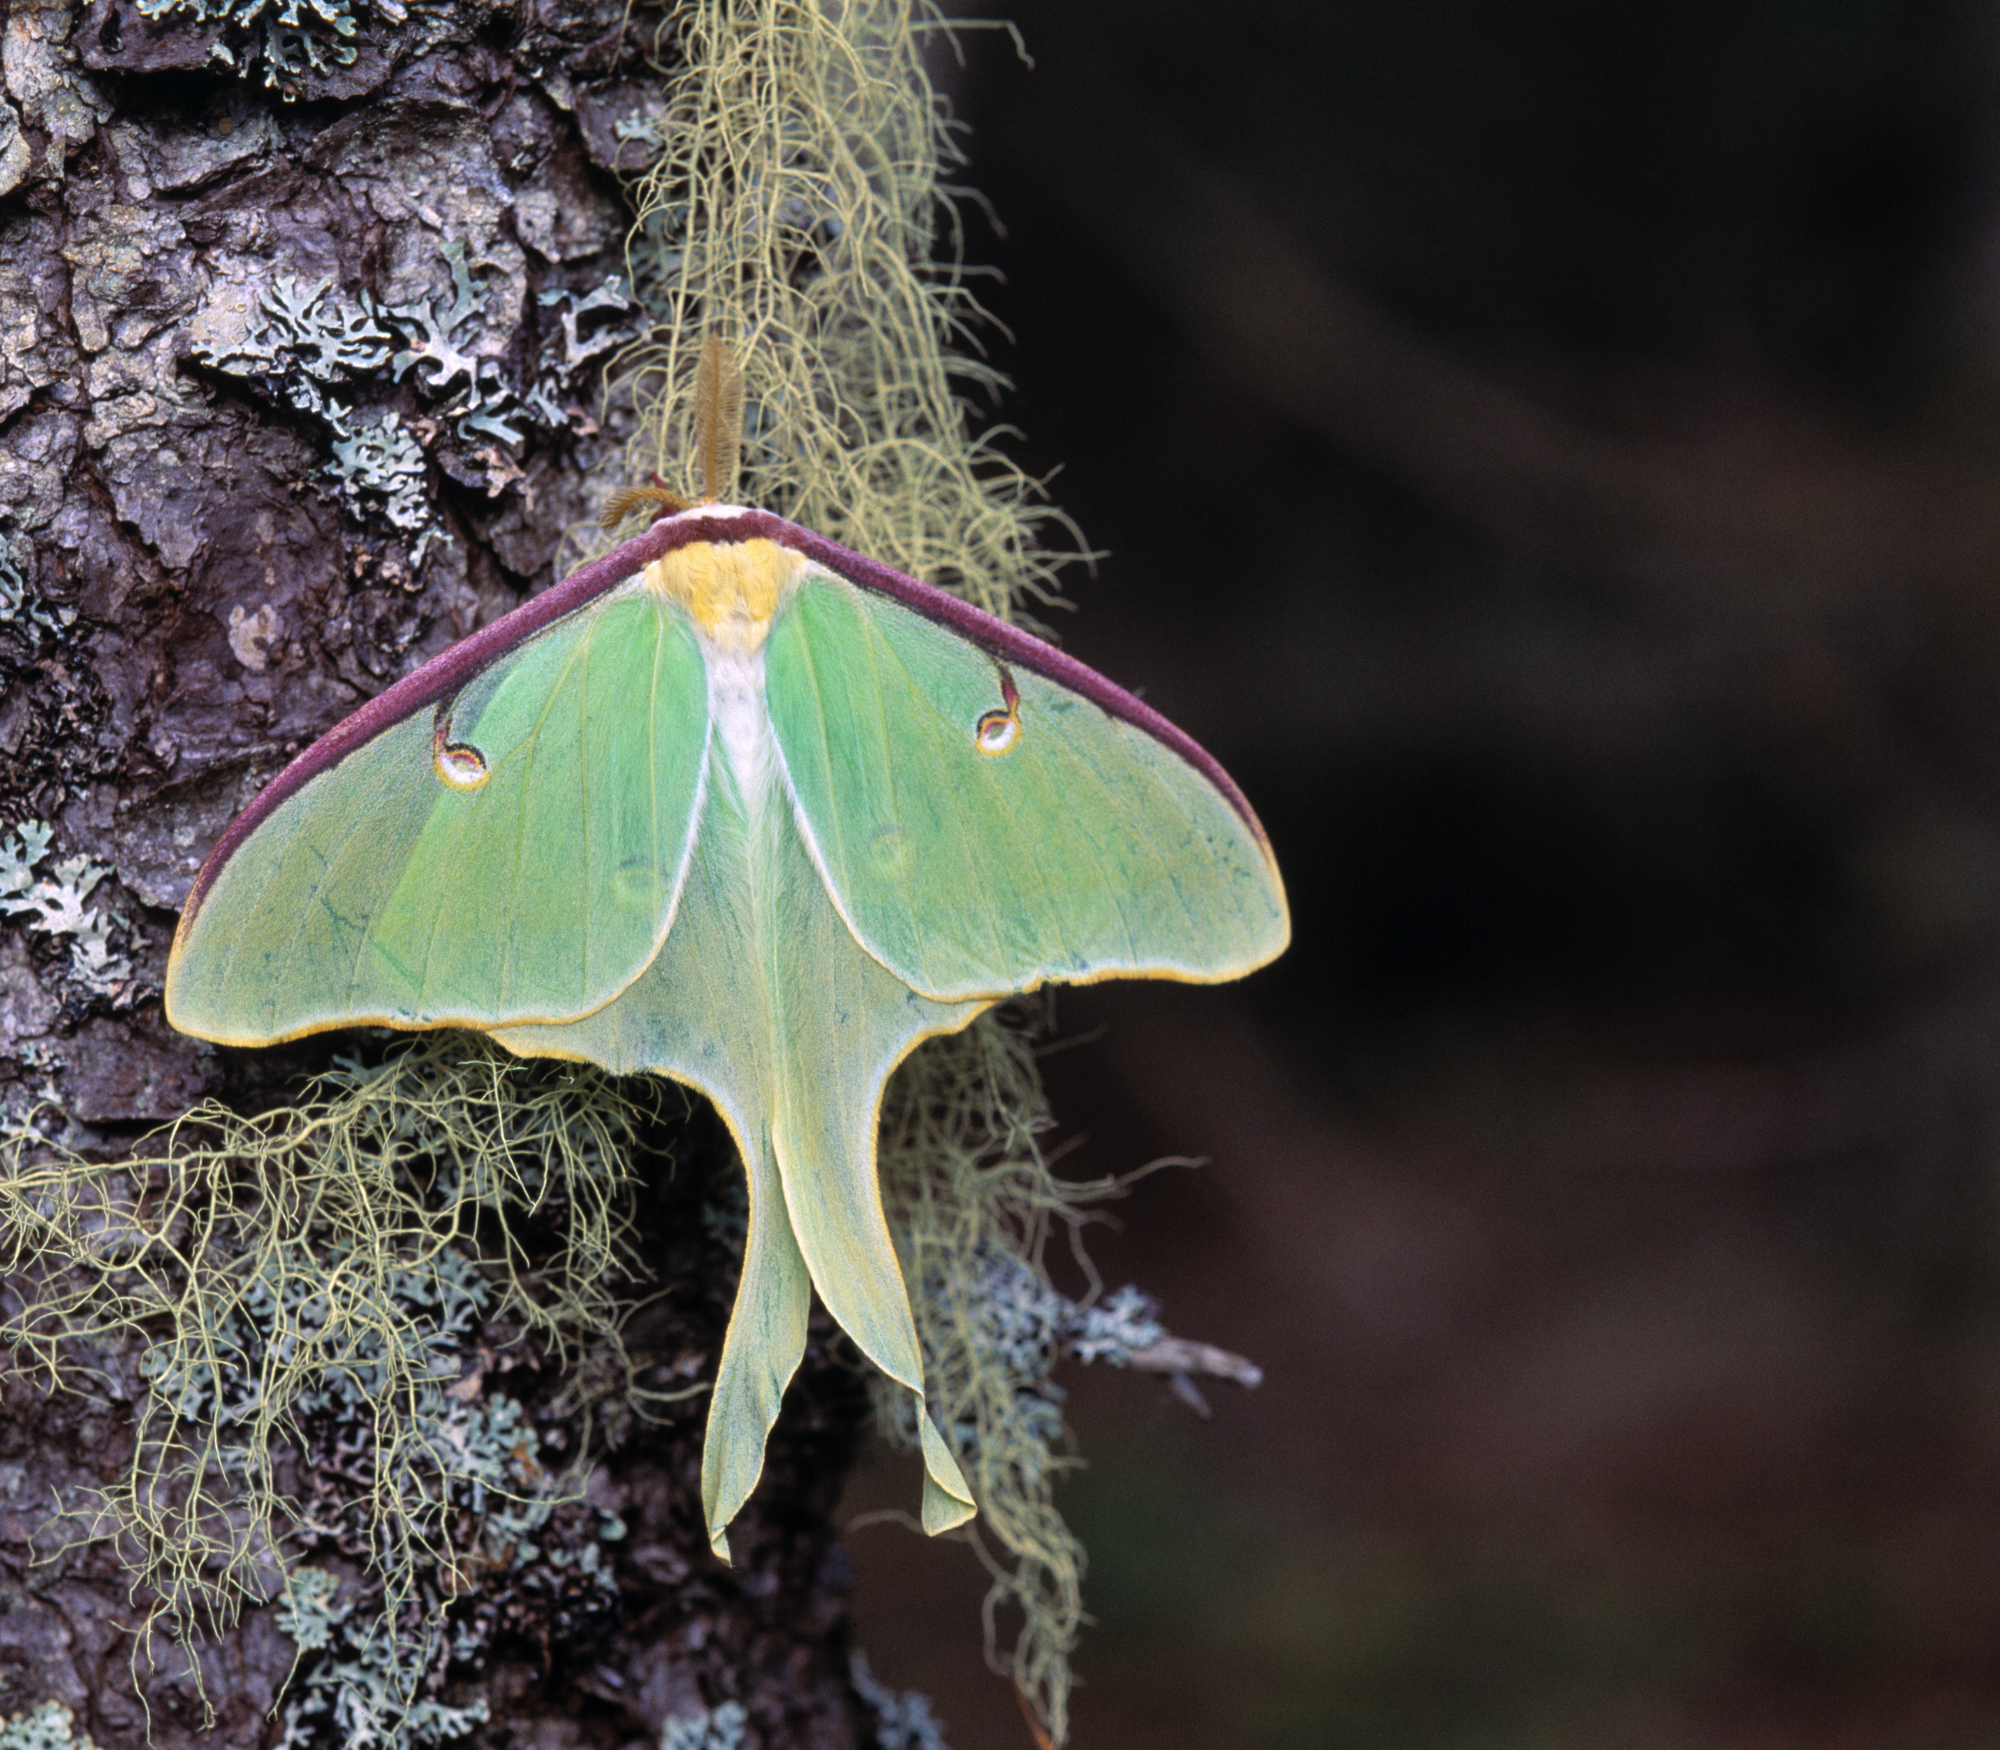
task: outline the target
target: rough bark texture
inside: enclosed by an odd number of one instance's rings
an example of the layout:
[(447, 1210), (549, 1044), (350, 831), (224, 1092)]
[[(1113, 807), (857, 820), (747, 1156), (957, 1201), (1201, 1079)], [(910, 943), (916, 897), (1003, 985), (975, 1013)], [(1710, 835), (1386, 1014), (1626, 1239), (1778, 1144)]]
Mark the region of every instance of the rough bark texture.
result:
[[(629, 310), (601, 288), (623, 265), (619, 179), (658, 100), (638, 53), (662, 21), (609, 0), (414, 9), (401, 21), (356, 5), (349, 64), (333, 31), (143, 12), (125, 0), (78, 8), (15, 3), (6, 17), (0, 173), (0, 832), (37, 820), (54, 828), (38, 876), (73, 856), (115, 872), (72, 906), (0, 919), (0, 1095), (16, 1113), (49, 1101), (75, 1144), (112, 1154), (208, 1092), (268, 1105), (325, 1052), (217, 1053), (167, 1029), (157, 996), (174, 915), (202, 856), (234, 811), (292, 753), (386, 683), (550, 579), (565, 529), (590, 513), (582, 471), (611, 452), (619, 432), (598, 429), (597, 370)], [(439, 1693), (457, 1704), (484, 1695), (492, 1722), (457, 1743), (656, 1743), (665, 1721), (740, 1698), (753, 1743), (843, 1745), (868, 1737), (846, 1670), (845, 1571), (827, 1520), (866, 1408), (857, 1374), (815, 1340), (728, 1571), (707, 1555), (697, 1498), (701, 1400), (633, 1429), (592, 1476), (590, 1503), (623, 1516), (614, 1603), (511, 1596), (477, 1602), (500, 1626)], [(270, 1609), (255, 1610), (203, 1654), (217, 1726), (204, 1734), (192, 1686), (170, 1647), (129, 1677), (134, 1611), (119, 1555), (101, 1542), (66, 1548), (53, 1512), (113, 1477), (129, 1452), (135, 1352), (78, 1355), (102, 1374), (90, 1391), (49, 1397), (21, 1370), (0, 1375), (0, 1718), (56, 1699), (108, 1750), (153, 1744), (276, 1742), (270, 1710), (295, 1656)], [(731, 1281), (695, 1217), (720, 1133), (668, 1139), (682, 1167), (641, 1216), (648, 1251), (674, 1289), (629, 1337), (645, 1385), (680, 1381), (718, 1347)], [(505, 1379), (560, 1456), (581, 1434), (546, 1407), (563, 1382), (529, 1355)]]

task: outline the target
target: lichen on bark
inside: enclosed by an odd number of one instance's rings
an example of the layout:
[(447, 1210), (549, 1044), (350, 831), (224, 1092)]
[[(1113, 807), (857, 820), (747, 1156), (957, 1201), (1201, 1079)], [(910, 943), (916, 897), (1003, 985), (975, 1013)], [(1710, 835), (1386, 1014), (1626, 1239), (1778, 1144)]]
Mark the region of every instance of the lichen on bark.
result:
[[(9, 1237), (29, 1244), (0, 1299), (17, 1341), (0, 1379), (0, 1719), (59, 1702), (102, 1747), (261, 1740), (298, 1652), (281, 1625), (284, 1573), (334, 1572), (353, 1641), (385, 1594), (363, 1504), (393, 1472), (366, 1419), (294, 1393), (291, 1437), (263, 1447), (265, 1506), (202, 1494), (198, 1462), (147, 1464), (237, 1391), (293, 1339), (330, 1330), (304, 1276), (263, 1277), (217, 1216), (243, 1195), (244, 1123), (301, 1124), (300, 1078), (357, 1043), (221, 1054), (167, 1030), (156, 999), (174, 913), (200, 858), (240, 803), (296, 749), (414, 664), (551, 580), (568, 531), (588, 520), (600, 492), (587, 471), (619, 455), (631, 415), (599, 387), (605, 282), (622, 275), (627, 209), (615, 136), (662, 15), (612, 5), (426, 6), (392, 28), (357, 9), (356, 54), (276, 89), (215, 59), (213, 19), (108, 1), (12, 10), (0, 67), (0, 839), (14, 835), (26, 902), (61, 864), (110, 869), (77, 904), (129, 919), (132, 979), (94, 990), (72, 976), (77, 935), (0, 917), (0, 1087), (13, 1139)], [(483, 1695), (546, 1742), (617, 1741), (738, 1698), (766, 1743), (851, 1744), (867, 1725), (848, 1678), (843, 1575), (827, 1518), (867, 1402), (821, 1338), (730, 1575), (710, 1563), (693, 1501), (700, 1404), (683, 1402), (726, 1317), (729, 1261), (700, 1218), (732, 1168), (717, 1130), (654, 1119), (622, 1152), (647, 1177), (624, 1211), (646, 1279), (600, 1271), (602, 1289), (651, 1299), (615, 1343), (554, 1344), (482, 1289), (411, 1355), (452, 1371), (402, 1377), (432, 1395), (432, 1534), (465, 1560), (426, 1568), (392, 1632), (451, 1624), (447, 1656), (415, 1674), (448, 1723)], [(281, 393), (283, 373), (220, 369), (296, 289), (324, 286), (323, 310), (375, 308), (393, 353), (376, 372), (317, 353), (338, 418), (308, 414)], [(454, 1247), (482, 1284), (508, 1252), (544, 1297), (558, 1198), (532, 1213), (479, 1209)], [(397, 526), (355, 450), (344, 493), (336, 444), (399, 428), (415, 442), (421, 529)], [(251, 1117), (184, 1124), (181, 1147), (236, 1142), (237, 1168), (205, 1185), (136, 1143), (212, 1095)], [(439, 1157), (391, 1129), (369, 1159), (418, 1196)], [(228, 1279), (237, 1307), (177, 1318), (154, 1300)], [(164, 1601), (161, 1630), (197, 1620), (186, 1646), (131, 1631)], [(53, 1269), (46, 1224), (71, 1218), (72, 1269)], [(505, 1495), (537, 1522), (504, 1549)], [(381, 1249), (392, 1286), (423, 1248)], [(162, 1554), (164, 1585), (127, 1589)]]
[[(721, 331), (747, 363), (751, 496), (1004, 614), (1050, 589), (1071, 531), (962, 405), (1001, 380), (962, 344), (973, 320), (939, 174), (954, 152), (901, 6), (593, 5), (273, 8), (100, 0), (9, 19), (0, 151), (0, 403), (0, 827), (17, 831), (3, 893), (62, 927), (0, 931), (21, 995), (0, 1000), (0, 1210), (10, 1422), (0, 1429), (1, 1703), (69, 1704), (106, 1746), (252, 1731), (269, 1714), (289, 1747), (375, 1734), (400, 1745), (485, 1741), (497, 1729), (578, 1743), (718, 1718), (767, 1746), (866, 1739), (879, 1705), (850, 1678), (843, 1572), (828, 1517), (869, 1405), (858, 1368), (820, 1321), (726, 1572), (708, 1558), (696, 1500), (701, 1382), (712, 1371), (741, 1237), (727, 1137), (707, 1111), (442, 1037), (329, 1062), (328, 1044), (222, 1054), (168, 1032), (155, 999), (173, 912), (226, 820), (290, 754), (393, 679), (587, 554), (596, 504), (646, 467), (680, 472), (688, 381), (701, 335)], [(1108, 1187), (1064, 1187), (1047, 1169), (1034, 1058), (1018, 1012), (918, 1053), (885, 1107), (883, 1176), (945, 1420), (979, 1492), (997, 1601), (1022, 1612), (1000, 1666), (1060, 1742), (1080, 1610), (1081, 1555), (1051, 1500), (1065, 1431), (1050, 1369), (1108, 1321), (1055, 1296), (1041, 1263), (1046, 1233)], [(130, 1695), (86, 1674), (128, 1651)]]

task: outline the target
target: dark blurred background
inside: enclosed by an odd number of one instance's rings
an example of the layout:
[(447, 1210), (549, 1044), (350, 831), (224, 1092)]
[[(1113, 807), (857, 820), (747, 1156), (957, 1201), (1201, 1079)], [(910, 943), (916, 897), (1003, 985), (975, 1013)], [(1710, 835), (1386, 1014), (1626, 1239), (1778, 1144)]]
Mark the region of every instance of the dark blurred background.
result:
[[(1297, 940), (1287, 959), (1239, 987), (1118, 986), (1063, 995), (1049, 1084), (1081, 1177), (1185, 1152), (1211, 1164), (1148, 1179), (1093, 1242), (1106, 1278), (1151, 1289), (1174, 1329), (1254, 1356), (1268, 1379), (1200, 1423), (1155, 1380), (1074, 1369), (1072, 1409), (1088, 1465), (1063, 1498), (1092, 1555), (1074, 1742), (1080, 1749), (1983, 1746), (2000, 1744), (2000, 7), (1887, 0), (1719, 0), (1673, 6), (1455, 0), (1026, 0), (1012, 7), (1037, 65), (981, 32), (948, 78), (1001, 239), (969, 208), (971, 259), (992, 261), (1023, 455), (1106, 558), (1052, 615), (1069, 649), (1145, 694), (1221, 756), (1263, 813), (1291, 885)], [(863, 1641), (885, 1679), (932, 1692), (957, 1750), (1028, 1744), (1008, 1690), (980, 1667), (975, 1563), (889, 1527), (854, 1531)], [(907, 1494), (902, 1470), (857, 1485), (855, 1507)]]

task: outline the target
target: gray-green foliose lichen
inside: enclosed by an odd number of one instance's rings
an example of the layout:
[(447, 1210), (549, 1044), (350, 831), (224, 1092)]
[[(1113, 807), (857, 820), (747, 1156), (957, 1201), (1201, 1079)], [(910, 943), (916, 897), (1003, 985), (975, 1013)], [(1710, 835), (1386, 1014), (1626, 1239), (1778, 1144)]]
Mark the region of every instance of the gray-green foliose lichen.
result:
[(661, 1750), (741, 1750), (748, 1714), (740, 1703), (728, 1701), (695, 1717), (668, 1720), (662, 1733)]
[(136, 0), (140, 14), (153, 21), (179, 16), (196, 23), (220, 22), (224, 29), (211, 51), (211, 60), (247, 77), (254, 72), (289, 101), (299, 95), (305, 80), (354, 63), (358, 52), (355, 41), (364, 23), (404, 24), (409, 12), (401, 0)]
[[(63, 975), (85, 996), (114, 997), (131, 984), (133, 970), (128, 951), (141, 941), (122, 914), (102, 907), (87, 909), (91, 895), (113, 871), (79, 854), (45, 865), (54, 831), (46, 822), (30, 820), (0, 841), (0, 910), (24, 919), (30, 932), (70, 938), (70, 958)], [(114, 945), (113, 931), (124, 940), (125, 950)]]
[(76, 1732), (72, 1709), (52, 1699), (30, 1712), (0, 1720), (0, 1750), (95, 1750), (94, 1739)]
[(323, 1750), (327, 1746), (379, 1746), (383, 1750), (433, 1750), (460, 1741), (491, 1716), (483, 1697), (459, 1707), (411, 1690), (408, 1649), (396, 1646), (379, 1615), (356, 1615), (353, 1603), (337, 1598), (338, 1578), (322, 1570), (304, 1569), (292, 1577), (299, 1588), (320, 1588), (281, 1607), (280, 1626), (314, 1654), (290, 1688), (282, 1710), (278, 1750)]
[[(1055, 1369), (1065, 1358), (1120, 1367), (1165, 1336), (1156, 1301), (1132, 1284), (1122, 1286), (1097, 1303), (1083, 1304), (1064, 1296), (1013, 1256), (995, 1252), (977, 1260), (976, 1332), (971, 1334), (1009, 1381), (1028, 1431), (1037, 1444), (1016, 1459), (1030, 1469), (1049, 1464), (1062, 1439), (1065, 1389), (1054, 1380)], [(954, 1423), (950, 1431), (962, 1448), (976, 1448), (980, 1436), (975, 1423)], [(941, 1301), (953, 1298), (953, 1285), (927, 1278), (923, 1291)]]
[(326, 432), (333, 459), (325, 470), (331, 485), (358, 522), (373, 509), (409, 540), (410, 565), (420, 568), (431, 541), (442, 537), (428, 502), (426, 449), (400, 411), (360, 405), (385, 368), (391, 382), (411, 384), (435, 429), (448, 424), (463, 444), (518, 450), (531, 430), (549, 434), (592, 429), (576, 398), (582, 372), (632, 335), (633, 302), (615, 275), (585, 294), (559, 288), (541, 293), (539, 303), (557, 317), (528, 382), (516, 382), (482, 339), (488, 287), (467, 267), (465, 243), (449, 239), (439, 251), (451, 274), (451, 288), (437, 297), (388, 306), (364, 289), (353, 301), (336, 294), (330, 277), (308, 285), (289, 278), (276, 279), (259, 297), (260, 324), (232, 344), (195, 348), (197, 362), (246, 382), (310, 418)]
[(305, 1568), (291, 1574), (289, 1591), (278, 1607), (278, 1624), (306, 1657), (304, 1672), (290, 1686), (282, 1711), (277, 1750), (318, 1750), (325, 1745), (381, 1747), (385, 1750), (435, 1750), (463, 1739), (490, 1717), (484, 1698), (456, 1707), (412, 1691), (406, 1655), (395, 1646), (381, 1617), (365, 1613), (357, 1622), (353, 1602), (339, 1597), (339, 1577), (321, 1569)]
[[(522, 1403), (501, 1393), (466, 1402), (445, 1385), (459, 1351), (475, 1340), (489, 1296), (487, 1283), (469, 1259), (447, 1250), (419, 1271), (393, 1273), (396, 1297), (430, 1324), (441, 1371), (403, 1412), (418, 1446), (427, 1499), (397, 1502), (396, 1512), (418, 1522), (418, 1594), (447, 1598), (475, 1578), (484, 1609), (469, 1615), (434, 1609), (415, 1622), (410, 1614), (385, 1611), (370, 1585), (343, 1594), (341, 1578), (322, 1567), (294, 1568), (278, 1606), (278, 1625), (301, 1649), (301, 1670), (285, 1694), (280, 1750), (349, 1750), (430, 1750), (456, 1742), (489, 1718), (485, 1701), (449, 1705), (436, 1694), (447, 1671), (481, 1665), (513, 1594), (562, 1592), (575, 1612), (609, 1612), (617, 1599), (614, 1577), (601, 1547), (625, 1534), (617, 1518), (593, 1510), (594, 1530), (556, 1525), (557, 1512), (574, 1497), (540, 1458), (541, 1439)], [(385, 1388), (384, 1370), (363, 1354), (352, 1365), (327, 1368), (299, 1399), (299, 1411), (337, 1445), (342, 1427), (358, 1426), (376, 1413)], [(246, 1296), (252, 1326), (243, 1362), (222, 1378), (186, 1367), (180, 1380), (152, 1379), (183, 1417), (216, 1419), (225, 1398), (241, 1395), (257, 1367), (258, 1347), (281, 1322), (258, 1316), (262, 1302)], [(446, 1520), (462, 1527), (447, 1548)]]
[(77, 620), (75, 608), (46, 603), (33, 588), (25, 545), (0, 535), (0, 624), (23, 631), (31, 643), (39, 643), (43, 637), (59, 639)]
[(949, 1750), (941, 1726), (934, 1714), (929, 1699), (917, 1691), (893, 1691), (875, 1678), (865, 1653), (857, 1650), (850, 1660), (850, 1681), (873, 1716), (876, 1750)]

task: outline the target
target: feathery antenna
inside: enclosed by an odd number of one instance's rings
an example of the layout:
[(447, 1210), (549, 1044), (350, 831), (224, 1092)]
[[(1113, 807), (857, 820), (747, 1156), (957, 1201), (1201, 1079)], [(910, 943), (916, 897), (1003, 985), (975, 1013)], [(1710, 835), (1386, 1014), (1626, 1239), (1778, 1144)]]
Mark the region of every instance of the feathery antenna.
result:
[(611, 494), (600, 511), (599, 524), (607, 531), (613, 530), (642, 509), (651, 509), (651, 521), (689, 509), (686, 501), (668, 488), (656, 473), (650, 484), (623, 488)]
[(739, 470), (744, 403), (744, 382), (740, 368), (718, 335), (711, 330), (705, 338), (696, 376), (695, 413), (697, 449), (700, 456), (704, 502), (727, 499), (735, 490)]
[[(705, 337), (695, 380), (694, 435), (702, 482), (702, 503), (716, 502), (733, 496), (739, 471), (745, 395), (743, 374), (726, 345), (713, 330)], [(644, 508), (651, 508), (654, 519), (691, 508), (690, 503), (669, 489), (656, 472), (650, 484), (621, 489), (610, 496), (600, 514), (600, 523), (608, 532)]]

